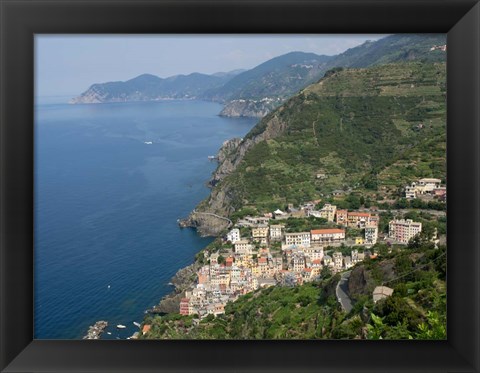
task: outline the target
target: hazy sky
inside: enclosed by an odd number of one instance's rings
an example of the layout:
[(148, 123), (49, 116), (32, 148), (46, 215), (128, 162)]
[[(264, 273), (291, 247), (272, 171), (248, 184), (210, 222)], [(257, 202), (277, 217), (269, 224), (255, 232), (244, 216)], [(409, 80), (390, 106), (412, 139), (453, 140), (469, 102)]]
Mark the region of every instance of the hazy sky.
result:
[(36, 35), (35, 40), (35, 56), (36, 96), (70, 95), (75, 96), (86, 90), (91, 84), (112, 81), (124, 81), (145, 73), (153, 74), (163, 78), (174, 75), (196, 72), (209, 74), (217, 72), (252, 68), (274, 57), (293, 51), (313, 52), (317, 54), (334, 55), (361, 44), (367, 40), (377, 40), (385, 35), (297, 35), (260, 35), (256, 36), (208, 35), (173, 36), (145, 35), (138, 36), (132, 35), (115, 36), (95, 35), (66, 36), (52, 35)]

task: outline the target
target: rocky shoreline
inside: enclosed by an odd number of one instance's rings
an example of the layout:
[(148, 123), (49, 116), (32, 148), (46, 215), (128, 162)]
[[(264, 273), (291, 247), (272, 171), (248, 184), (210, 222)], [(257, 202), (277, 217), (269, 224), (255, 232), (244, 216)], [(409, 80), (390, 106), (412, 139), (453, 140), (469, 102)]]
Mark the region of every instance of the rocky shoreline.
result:
[(195, 285), (196, 277), (196, 273), (201, 265), (195, 261), (195, 262), (188, 266), (180, 269), (177, 272), (171, 280), (174, 287), (173, 292), (163, 297), (159, 303), (159, 304), (148, 310), (148, 313), (163, 314), (179, 312), (180, 299), (184, 297), (185, 290)]
[(108, 322), (106, 321), (100, 320), (102, 321), (97, 321), (94, 325), (89, 327), (89, 329), (87, 333), (88, 334), (83, 337), (84, 340), (96, 340), (100, 339), (101, 335), (104, 331), (107, 326), (108, 326)]

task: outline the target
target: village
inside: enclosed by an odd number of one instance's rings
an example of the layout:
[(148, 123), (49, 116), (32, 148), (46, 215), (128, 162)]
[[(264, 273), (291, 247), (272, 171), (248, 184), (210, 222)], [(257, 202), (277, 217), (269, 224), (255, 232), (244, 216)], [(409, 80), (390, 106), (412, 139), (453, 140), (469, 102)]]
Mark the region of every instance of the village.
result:
[[(375, 206), (366, 211), (347, 211), (327, 202), (321, 209), (316, 209), (318, 201), (311, 201), (295, 207), (290, 203), (285, 211), (278, 210), (261, 216), (247, 216), (239, 220), (223, 239), (221, 252), (203, 252), (205, 264), (197, 271), (198, 280), (195, 287), (185, 292), (185, 297), (180, 301), (180, 315), (197, 315), (201, 318), (211, 315), (216, 316), (225, 313), (225, 305), (243, 295), (263, 287), (278, 285), (296, 286), (317, 279), (326, 271), (333, 274), (347, 270), (368, 258), (374, 259), (378, 254), (373, 246), (380, 240), (389, 244), (405, 245), (422, 231), (422, 223), (407, 219), (394, 219), (388, 222), (388, 234), (379, 235), (379, 214)], [(440, 179), (423, 179), (406, 188), (407, 198), (416, 198), (417, 193), (432, 196), (439, 194), (444, 198), (446, 189), (440, 187)], [(298, 232), (289, 232), (284, 222), (290, 218), (308, 218), (310, 217), (321, 218), (332, 227), (314, 229)], [(363, 232), (363, 236), (347, 237), (348, 230), (356, 232)], [(350, 248), (349, 255), (345, 255), (345, 251), (345, 247)], [(363, 251), (357, 248), (362, 247)]]

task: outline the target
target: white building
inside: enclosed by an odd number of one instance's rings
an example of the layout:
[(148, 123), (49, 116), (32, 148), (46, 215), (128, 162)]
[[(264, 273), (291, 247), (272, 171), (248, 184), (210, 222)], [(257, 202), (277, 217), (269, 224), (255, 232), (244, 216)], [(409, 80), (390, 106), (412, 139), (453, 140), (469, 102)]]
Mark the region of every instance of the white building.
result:
[(299, 232), (297, 233), (286, 233), (285, 236), (285, 242), (287, 246), (294, 245), (299, 246), (303, 246), (307, 247), (310, 246), (310, 232)]
[(440, 179), (432, 178), (423, 178), (418, 181), (418, 186), (422, 188), (423, 189), (423, 193), (430, 193), (435, 189), (439, 187), (440, 187), (441, 181)]
[(253, 247), (249, 242), (248, 240), (240, 240), (236, 242), (235, 241), (234, 247), (235, 253), (248, 255), (252, 254), (253, 248)]
[(270, 240), (275, 241), (281, 241), (283, 237), (283, 233), (284, 225), (270, 225)]
[(218, 259), (219, 255), (218, 253), (212, 253), (210, 256), (210, 264), (211, 266), (218, 263)]
[(332, 266), (333, 264), (332, 257), (328, 255), (325, 255), (323, 259), (323, 262), (325, 266)]
[(401, 243), (407, 244), (411, 238), (420, 233), (422, 229), (422, 224), (418, 222), (414, 222), (410, 219), (405, 220), (404, 218), (400, 220), (393, 220), (389, 222), (389, 238)]
[(233, 228), (227, 235), (227, 241), (234, 243), (241, 240), (240, 231), (238, 228)]
[(305, 257), (301, 253), (297, 253), (292, 256), (292, 268), (294, 272), (301, 272), (305, 267)]
[(311, 230), (311, 242), (328, 243), (339, 242), (345, 240), (345, 230), (341, 229), (334, 228), (332, 229), (323, 229)]
[(365, 226), (365, 244), (372, 245), (376, 243), (378, 238), (378, 229), (377, 225), (373, 224), (370, 223)]
[(412, 182), (410, 186), (406, 186), (405, 189), (405, 198), (408, 199), (415, 199), (416, 197), (417, 190), (416, 187), (416, 183), (414, 182)]
[(312, 260), (321, 260), (323, 259), (324, 253), (323, 247), (307, 247), (303, 249), (304, 254)]
[(352, 267), (353, 265), (352, 261), (350, 256), (345, 256), (344, 259), (344, 263), (345, 269), (348, 269)]
[(433, 194), (433, 190), (440, 188), (441, 183), (441, 179), (431, 178), (422, 178), (416, 182), (412, 182), (410, 186), (405, 186), (405, 197), (408, 199), (414, 199), (420, 194)]
[(342, 269), (343, 267), (343, 256), (341, 252), (334, 252), (333, 255), (333, 259), (334, 267), (337, 269)]
[(265, 224), (260, 224), (255, 227), (252, 228), (252, 239), (261, 243), (262, 244), (267, 244), (267, 240), (269, 231), (269, 226)]
[(333, 222), (335, 217), (336, 211), (336, 206), (334, 205), (329, 204), (325, 204), (323, 208), (320, 211), (320, 217), (327, 219), (329, 222)]

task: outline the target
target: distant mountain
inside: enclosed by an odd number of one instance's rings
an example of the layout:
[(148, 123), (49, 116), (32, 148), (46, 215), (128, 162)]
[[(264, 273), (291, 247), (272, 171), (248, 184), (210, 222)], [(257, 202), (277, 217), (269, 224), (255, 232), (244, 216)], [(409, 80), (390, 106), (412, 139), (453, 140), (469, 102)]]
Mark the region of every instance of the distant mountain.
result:
[(292, 52), (287, 54), (276, 57), (263, 63), (252, 69), (239, 74), (221, 87), (207, 91), (202, 97), (217, 101), (228, 101), (236, 99), (261, 99), (267, 97), (288, 97), (296, 92), (318, 77), (325, 69), (326, 63), (333, 57), (325, 56), (320, 56), (313, 53), (296, 52)]
[(431, 50), (433, 46), (446, 45), (446, 34), (400, 34), (386, 37), (376, 41), (368, 41), (361, 45), (334, 56), (328, 56), (302, 52), (293, 52), (273, 58), (249, 70), (237, 70), (229, 72), (221, 72), (210, 75), (195, 73), (188, 75), (180, 75), (164, 79), (149, 74), (145, 74), (125, 82), (112, 82), (93, 85), (79, 97), (72, 99), (71, 103), (84, 103), (142, 101), (173, 98), (178, 99), (189, 99), (193, 98), (221, 102), (225, 104), (225, 109), (219, 114), (227, 116), (253, 116), (262, 117), (280, 105), (300, 90), (322, 78), (327, 71), (337, 67), (366, 67), (390, 63), (415, 61), (426, 62), (437, 62), (445, 60), (445, 52), (440, 49)]
[(228, 76), (233, 77), (237, 75), (246, 71), (248, 70), (246, 69), (238, 69), (227, 72), (219, 72), (212, 74), (213, 76), (220, 77), (224, 77)]
[(198, 73), (194, 73), (187, 75), (178, 75), (163, 79), (151, 74), (143, 74), (130, 80), (123, 82), (123, 81), (94, 84), (86, 91), (79, 96), (71, 100), (70, 103), (92, 103), (115, 102), (138, 101), (150, 101), (164, 99), (191, 99), (196, 98), (206, 90), (221, 86), (240, 72), (228, 72), (209, 75)]

